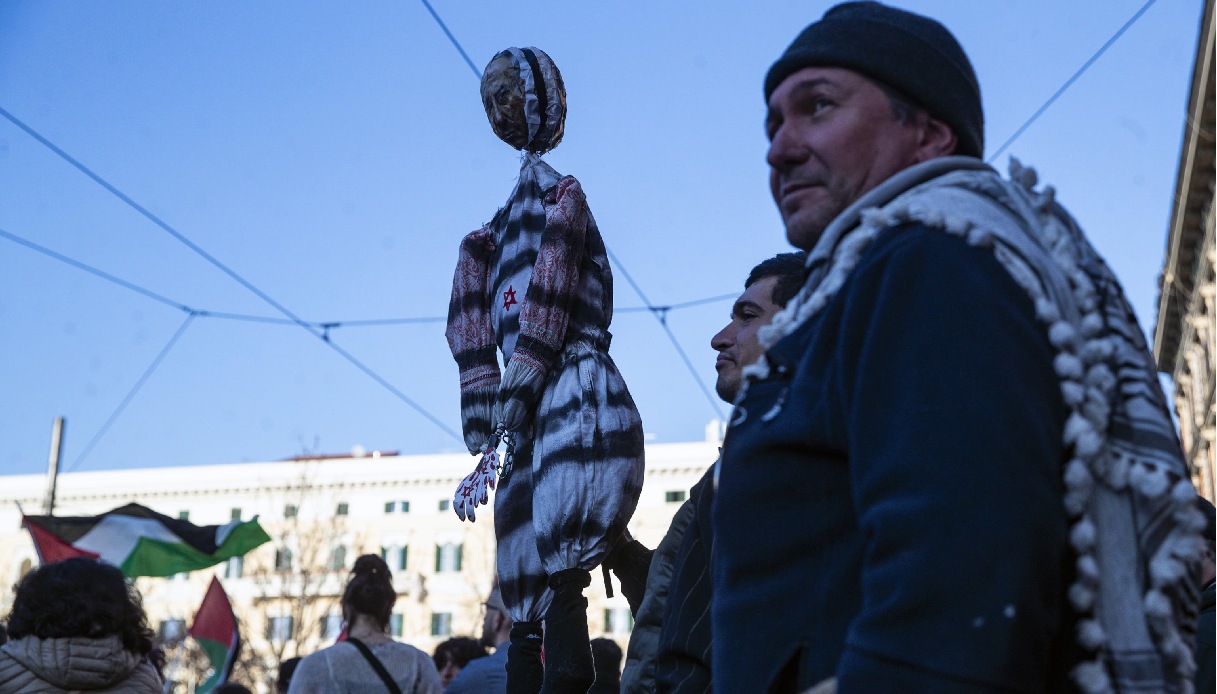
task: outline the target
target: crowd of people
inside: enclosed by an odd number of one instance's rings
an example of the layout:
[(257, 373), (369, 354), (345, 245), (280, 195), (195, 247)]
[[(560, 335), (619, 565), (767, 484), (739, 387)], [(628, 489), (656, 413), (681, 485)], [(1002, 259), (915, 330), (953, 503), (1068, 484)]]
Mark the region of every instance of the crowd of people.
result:
[[(152, 694), (166, 691), (164, 652), (156, 643), (137, 590), (118, 568), (88, 557), (76, 557), (34, 568), (16, 586), (13, 606), (0, 631), (0, 694), (59, 694), (82, 691), (115, 694)], [(388, 636), (390, 615), (397, 597), (388, 565), (376, 555), (359, 556), (340, 600), (346, 629), (337, 643), (309, 655), (283, 660), (270, 687), (281, 694), (319, 694), (387, 691), (396, 694), (487, 693), (506, 692), (505, 647), (512, 625), (496, 588), (484, 604), (483, 626), (479, 637), (453, 637), (438, 645), (432, 656)], [(610, 638), (592, 641), (597, 677), (594, 693), (618, 692), (622, 651)], [(255, 684), (238, 682), (239, 676), (214, 688), (215, 694), (250, 694)]]
[[(1192, 488), (1152, 359), (1119, 284), (1050, 190), (1037, 189), (1034, 172), (1015, 163), (1007, 180), (983, 163), (984, 118), (978, 81), (966, 53), (947, 28), (930, 18), (871, 1), (836, 5), (797, 36), (764, 76), (771, 189), (793, 251), (762, 261), (748, 275), (727, 326), (713, 336), (719, 396), (734, 406), (724, 444), (654, 550), (624, 535), (605, 559), (637, 619), (626, 653), (606, 638), (591, 641), (595, 692), (880, 692), (954, 694), (993, 692), (1213, 692), (1213, 509)], [(137, 594), (117, 569), (84, 558), (36, 568), (19, 583), (0, 662), (0, 692), (160, 692), (159, 661)], [(346, 639), (280, 667), (278, 692), (537, 693), (534, 682), (509, 681), (507, 650), (535, 633), (514, 623), (497, 588), (485, 599), (481, 635), (448, 639), (431, 657), (386, 635), (395, 593), (386, 563), (369, 554), (358, 559), (342, 598)]]

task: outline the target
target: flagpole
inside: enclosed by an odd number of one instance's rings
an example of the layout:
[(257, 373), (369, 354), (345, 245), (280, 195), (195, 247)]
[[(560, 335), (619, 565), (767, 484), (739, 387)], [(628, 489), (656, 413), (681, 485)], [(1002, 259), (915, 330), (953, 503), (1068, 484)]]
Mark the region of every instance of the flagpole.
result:
[(63, 417), (55, 417), (48, 463), (47, 480), (47, 489), (44, 508), (44, 515), (49, 516), (53, 515), (56, 494), (57, 478), (60, 460), (60, 455), (65, 421)]

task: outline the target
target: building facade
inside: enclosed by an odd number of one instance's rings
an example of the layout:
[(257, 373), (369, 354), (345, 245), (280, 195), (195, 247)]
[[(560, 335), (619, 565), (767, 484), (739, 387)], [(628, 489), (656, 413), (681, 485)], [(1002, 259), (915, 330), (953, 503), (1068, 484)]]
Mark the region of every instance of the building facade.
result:
[(1215, 338), (1215, 249), (1213, 207), (1214, 187), (1214, 2), (1206, 0), (1194, 69), (1164, 266), (1161, 277), (1157, 319), (1154, 334), (1154, 354), (1160, 371), (1170, 374), (1174, 383), (1173, 398), (1184, 452), (1191, 466), (1196, 487), (1205, 498), (1216, 500), (1215, 475), (1217, 426), (1214, 419), (1215, 376), (1214, 372)]
[[(450, 507), (452, 492), (476, 462), (466, 454), (400, 456), (375, 452), (366, 455), (286, 460), (281, 462), (70, 473), (59, 477), (55, 516), (89, 516), (132, 502), (205, 526), (256, 516), (273, 540), (255, 550), (211, 569), (165, 578), (137, 579), (151, 625), (169, 652), (168, 676), (180, 684), (175, 691), (190, 692), (207, 667), (184, 636), (213, 575), (219, 577), (237, 612), (246, 646), (234, 679), (267, 691), (280, 660), (306, 654), (333, 643), (343, 624), (338, 602), (355, 558), (364, 553), (378, 553), (390, 564), (398, 597), (389, 626), (392, 636), (429, 652), (451, 635), (479, 636), (482, 605), (495, 574), (495, 546), (492, 514), (489, 509), (474, 523), (460, 521)], [(718, 427), (711, 427), (705, 442), (647, 445), (647, 474), (630, 532), (648, 546), (655, 547), (690, 488), (718, 455)], [(0, 615), (8, 612), (13, 596), (11, 588), (38, 561), (32, 544), (20, 526), (20, 508), (40, 514), (46, 482), (43, 475), (0, 476)], [(633, 625), (628, 605), (617, 589), (610, 599), (597, 571), (588, 594), (590, 635), (614, 637), (624, 648)]]

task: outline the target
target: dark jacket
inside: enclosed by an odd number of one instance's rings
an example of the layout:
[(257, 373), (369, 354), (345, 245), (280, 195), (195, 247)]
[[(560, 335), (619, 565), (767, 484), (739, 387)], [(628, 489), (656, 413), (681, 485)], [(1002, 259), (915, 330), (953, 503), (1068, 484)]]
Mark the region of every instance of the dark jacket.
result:
[(770, 377), (750, 384), (724, 441), (713, 519), (715, 550), (712, 621), (714, 689), (721, 692), (799, 691), (835, 675), (839, 692), (961, 693), (1066, 691), (1073, 632), (1065, 594), (1072, 562), (1062, 501), (1062, 428), (1066, 412), (1052, 364), (1054, 354), (1027, 295), (988, 251), (922, 225), (905, 225), (879, 234), (829, 304), (769, 351)]
[[(627, 694), (648, 694), (656, 691), (655, 666), (660, 634), (668, 604), (672, 575), (678, 565), (677, 556), (685, 531), (695, 514), (692, 498), (684, 502), (675, 514), (667, 532), (653, 553), (647, 553), (648, 565), (645, 582), (637, 593), (637, 598), (633, 601), (635, 620), (627, 648), (621, 679), (621, 691)], [(626, 593), (626, 583), (623, 578), (622, 587)]]
[(712, 691), (711, 670), (711, 648), (712, 644), (710, 614), (711, 597), (710, 566), (713, 544), (711, 517), (714, 496), (712, 467), (690, 491), (693, 514), (683, 534), (677, 554), (655, 655), (656, 692), (678, 694), (708, 694)]
[[(653, 692), (709, 692), (710, 628), (708, 614), (710, 599), (709, 577), (710, 539), (709, 513), (712, 502), (713, 465), (691, 490), (690, 497), (677, 511), (667, 533), (649, 560), (645, 589), (637, 600), (635, 627), (631, 635), (621, 681), (621, 692), (628, 694), (641, 694)], [(625, 593), (627, 584), (622, 572), (618, 572)], [(642, 556), (637, 548), (630, 548), (635, 557)]]

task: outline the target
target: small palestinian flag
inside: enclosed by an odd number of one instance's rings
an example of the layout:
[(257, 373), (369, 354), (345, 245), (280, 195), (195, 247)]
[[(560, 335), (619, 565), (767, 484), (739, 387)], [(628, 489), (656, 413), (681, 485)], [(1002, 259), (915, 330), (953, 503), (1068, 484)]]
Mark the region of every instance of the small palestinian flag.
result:
[(236, 520), (221, 526), (197, 526), (183, 520), (174, 519), (133, 503), (97, 516), (81, 517), (23, 516), (23, 524), (30, 533), (42, 563), (51, 563), (75, 556), (89, 556), (119, 566), (127, 577), (164, 576), (206, 568), (234, 556), (242, 555), (271, 539), (255, 520), (245, 522)]
[(198, 694), (206, 694), (227, 681), (231, 674), (240, 646), (240, 638), (237, 622), (229, 600), (218, 578), (213, 577), (212, 581), (188, 633), (197, 641), (207, 656), (213, 669), (213, 674), (194, 691)]

